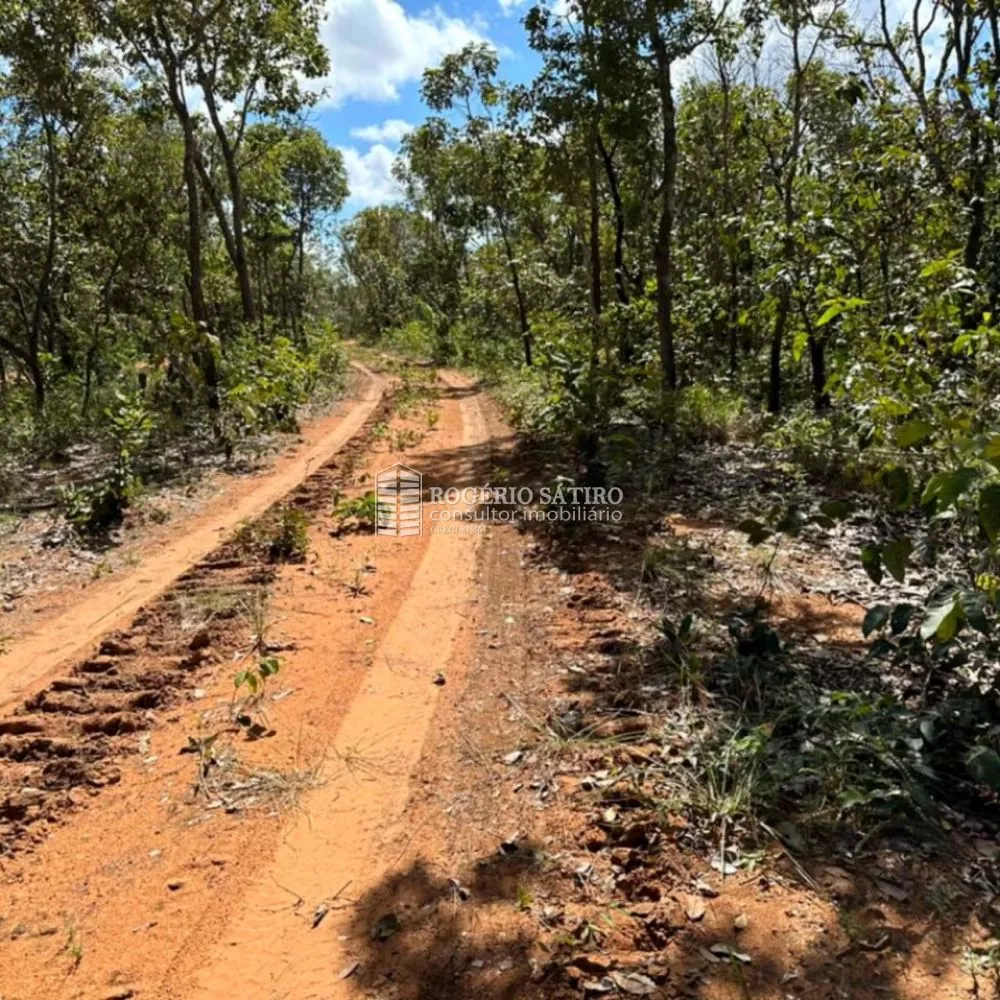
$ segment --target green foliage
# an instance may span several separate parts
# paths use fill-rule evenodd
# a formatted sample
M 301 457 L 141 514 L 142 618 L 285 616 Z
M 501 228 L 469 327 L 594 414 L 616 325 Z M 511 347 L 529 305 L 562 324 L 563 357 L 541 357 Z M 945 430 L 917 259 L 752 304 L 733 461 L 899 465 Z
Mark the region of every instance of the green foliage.
M 110 467 L 98 482 L 76 487 L 65 488 L 63 499 L 67 518 L 81 533 L 94 534 L 105 531 L 122 520 L 125 511 L 136 497 L 141 486 L 141 481 L 136 471 L 136 460 L 148 441 L 153 427 L 152 418 L 141 399 L 116 393 L 117 405 L 105 411 L 107 433 L 113 450 L 113 459 Z
M 17 471 L 34 463 L 70 463 L 82 441 L 103 439 L 105 409 L 116 410 L 118 392 L 141 399 L 153 418 L 150 451 L 183 437 L 200 449 L 206 429 L 229 452 L 245 433 L 294 424 L 294 409 L 310 393 L 341 378 L 344 360 L 330 333 L 329 270 L 322 241 L 331 235 L 330 220 L 348 195 L 342 156 L 298 118 L 312 100 L 303 81 L 324 72 L 326 56 L 319 38 L 320 6 L 315 0 L 274 5 L 252 1 L 216 8 L 193 20 L 179 6 L 116 2 L 92 9 L 73 3 L 52 6 L 43 17 L 23 5 L 5 5 L 0 24 L 0 223 L 6 235 L 0 254 L 0 408 L 7 433 L 0 445 L 0 460 L 9 493 L 17 493 Z M 135 452 L 98 482 L 76 486 L 67 499 L 73 521 L 90 531 L 117 520 L 127 503 L 142 456 Z M 201 111 L 187 104 L 197 90 Z
M 673 431 L 683 445 L 692 446 L 708 443 L 720 443 L 729 440 L 738 430 L 748 416 L 748 407 L 745 399 L 723 384 L 711 385 L 696 385 L 680 389 L 674 398 L 674 418 L 671 423 Z
M 254 667 L 239 671 L 234 678 L 234 687 L 238 695 L 242 689 L 246 689 L 251 699 L 261 699 L 264 695 L 268 679 L 276 675 L 280 669 L 280 661 L 278 657 L 272 656 L 266 656 L 259 659 Z
M 289 341 L 282 338 L 264 353 L 259 352 L 255 345 L 240 356 L 232 358 L 227 368 L 222 420 L 229 434 L 230 427 L 235 437 L 246 436 L 256 430 L 277 429 L 291 431 L 297 429 L 295 418 L 296 408 L 305 400 L 305 389 L 308 373 Z
M 283 506 L 279 509 L 276 519 L 266 534 L 266 545 L 268 557 L 273 561 L 302 562 L 309 551 L 310 543 L 308 531 L 309 519 L 304 512 L 293 506 Z
M 378 513 L 377 497 L 374 491 L 370 491 L 361 496 L 340 501 L 332 511 L 342 530 L 348 521 L 353 520 L 360 526 L 368 530 L 374 531 L 377 523 Z

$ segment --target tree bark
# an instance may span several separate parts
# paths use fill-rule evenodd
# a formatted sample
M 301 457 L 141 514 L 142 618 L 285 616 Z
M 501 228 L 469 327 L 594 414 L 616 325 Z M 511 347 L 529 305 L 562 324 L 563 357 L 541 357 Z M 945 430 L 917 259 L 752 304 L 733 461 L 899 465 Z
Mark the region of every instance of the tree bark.
M 675 210 L 675 186 L 677 166 L 677 143 L 675 109 L 672 91 L 671 62 L 655 14 L 652 19 L 651 41 L 656 64 L 662 123 L 662 184 L 660 213 L 654 247 L 654 256 L 657 281 L 657 313 L 662 381 L 664 393 L 677 389 L 677 382 L 673 320 L 673 272 L 672 245 Z
M 202 88 L 210 118 L 221 150 L 226 171 L 230 194 L 232 225 L 232 260 L 237 276 L 244 322 L 253 323 L 258 319 L 246 249 L 245 234 L 245 206 L 236 148 L 231 141 L 218 112 L 214 91 L 214 82 L 199 64 L 200 84 Z M 222 206 L 216 206 L 218 212 Z
M 203 335 L 211 328 L 204 296 L 204 282 L 201 241 L 201 203 L 195 159 L 197 152 L 191 123 L 185 131 L 184 177 L 188 209 L 187 215 L 188 227 L 187 239 L 188 281 L 192 318 Z M 205 381 L 209 408 L 214 411 L 220 410 L 219 386 L 220 381 L 213 351 L 206 345 L 198 349 L 197 356 Z
M 595 317 L 600 317 L 602 310 L 602 286 L 600 232 L 600 210 L 596 158 L 597 128 L 592 130 L 592 140 L 588 148 L 589 225 L 591 289 L 592 310 Z
M 630 300 L 627 288 L 624 260 L 625 217 L 618 176 L 614 164 L 613 151 L 609 153 L 598 131 L 597 137 L 598 147 L 602 157 L 614 209 L 615 229 L 614 261 L 615 283 L 616 292 L 619 302 L 623 305 L 628 305 Z
M 517 303 L 520 330 L 522 339 L 525 363 L 530 368 L 533 363 L 533 350 L 531 329 L 527 311 L 526 301 L 520 281 L 520 275 L 509 238 L 505 221 L 501 212 L 497 212 L 499 226 Z

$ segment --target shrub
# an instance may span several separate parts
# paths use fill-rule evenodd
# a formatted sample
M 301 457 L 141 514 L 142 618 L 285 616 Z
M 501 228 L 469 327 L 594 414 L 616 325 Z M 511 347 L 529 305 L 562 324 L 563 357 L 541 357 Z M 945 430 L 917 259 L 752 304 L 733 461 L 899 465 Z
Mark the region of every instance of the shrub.
M 377 524 L 378 506 L 376 495 L 372 490 L 362 496 L 342 501 L 335 506 L 333 514 L 342 528 L 348 520 L 354 519 L 361 526 L 374 530 Z
M 308 552 L 310 544 L 308 532 L 309 519 L 302 511 L 294 507 L 286 506 L 281 508 L 276 523 L 269 533 L 267 545 L 269 558 L 273 561 L 302 561 Z
M 82 533 L 98 533 L 121 521 L 125 510 L 135 498 L 142 484 L 136 470 L 136 460 L 145 446 L 153 429 L 153 420 L 141 397 L 117 393 L 116 405 L 107 409 L 105 415 L 114 451 L 112 467 L 97 482 L 77 487 L 68 487 L 63 493 L 66 517 Z

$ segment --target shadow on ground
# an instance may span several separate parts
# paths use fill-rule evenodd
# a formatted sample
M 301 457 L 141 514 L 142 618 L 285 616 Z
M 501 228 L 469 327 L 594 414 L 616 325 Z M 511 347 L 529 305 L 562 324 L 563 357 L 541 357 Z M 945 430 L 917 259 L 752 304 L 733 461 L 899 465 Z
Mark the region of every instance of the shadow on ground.
M 535 590 L 523 599 L 553 605 L 547 638 L 559 651 L 561 669 L 545 683 L 528 679 L 531 755 L 519 783 L 530 781 L 532 765 L 561 776 L 558 803 L 538 813 L 531 846 L 481 859 L 453 878 L 424 859 L 386 880 L 358 902 L 350 937 L 359 950 L 356 983 L 365 996 L 403 1000 L 498 1000 L 616 996 L 690 997 L 702 1000 L 886 998 L 900 1000 L 999 995 L 987 969 L 973 982 L 963 965 L 966 945 L 974 962 L 988 963 L 1000 851 L 994 822 L 975 811 L 952 813 L 948 829 L 911 811 L 879 809 L 907 779 L 893 764 L 903 729 L 871 730 L 868 708 L 891 696 L 904 704 L 927 693 L 922 677 L 902 674 L 869 659 L 858 632 L 863 590 L 849 604 L 834 604 L 820 577 L 844 575 L 829 539 L 809 535 L 784 554 L 770 606 L 761 603 L 757 556 L 732 529 L 743 519 L 778 503 L 818 504 L 816 488 L 770 467 L 752 452 L 721 445 L 680 461 L 661 491 L 626 503 L 623 522 L 562 530 L 527 520 L 519 529 Z M 557 451 L 512 439 L 435 454 L 422 467 L 426 486 L 479 486 L 495 481 L 500 461 L 508 485 L 533 487 L 579 473 Z M 833 691 L 859 699 L 860 713 L 824 716 Z M 856 791 L 871 796 L 871 809 L 845 809 L 841 796 Z M 696 623 L 688 635 L 681 624 L 691 613 Z
M 477 862 L 460 878 L 442 877 L 421 859 L 386 879 L 358 901 L 348 935 L 356 947 L 359 964 L 355 977 L 359 989 L 375 991 L 373 995 L 406 997 L 415 1000 L 510 1000 L 530 994 L 532 973 L 529 957 L 534 938 L 530 922 L 510 904 L 536 876 L 540 858 L 536 844 L 522 843 Z

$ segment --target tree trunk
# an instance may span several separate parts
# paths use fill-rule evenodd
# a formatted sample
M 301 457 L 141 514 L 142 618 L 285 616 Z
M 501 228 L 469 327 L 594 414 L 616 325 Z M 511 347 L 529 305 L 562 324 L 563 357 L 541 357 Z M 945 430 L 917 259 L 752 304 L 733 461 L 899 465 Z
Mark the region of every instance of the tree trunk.
M 210 78 L 199 62 L 200 81 L 210 119 L 217 137 L 224 161 L 230 194 L 232 225 L 232 260 L 237 276 L 244 322 L 253 323 L 258 319 L 245 243 L 245 207 L 237 155 L 238 143 L 235 147 L 219 115 L 214 93 L 214 78 Z
M 769 412 L 775 414 L 780 413 L 782 402 L 782 382 L 781 359 L 784 335 L 790 310 L 791 298 L 790 288 L 784 284 L 779 296 L 778 309 L 772 334 L 770 357 L 769 401 L 768 406 Z
M 830 397 L 826 389 L 826 339 L 823 335 L 818 336 L 810 329 L 808 336 L 808 344 L 810 355 L 814 411 L 820 414 L 830 409 Z
M 595 317 L 600 317 L 602 310 L 602 287 L 600 233 L 600 211 L 596 157 L 596 129 L 592 129 L 592 139 L 588 149 L 589 221 L 591 290 L 592 310 Z
M 531 367 L 533 362 L 532 335 L 527 310 L 525 297 L 521 286 L 519 272 L 509 239 L 505 222 L 502 213 L 498 212 L 498 221 L 514 289 L 517 304 L 520 329 L 526 366 Z
M 209 330 L 209 319 L 204 296 L 204 282 L 201 246 L 201 201 L 195 160 L 196 156 L 195 139 L 189 119 L 184 128 L 185 148 L 183 169 L 188 208 L 187 256 L 188 260 L 188 286 L 193 320 L 203 335 Z M 198 359 L 205 381 L 209 408 L 215 412 L 220 409 L 219 380 L 214 354 L 210 346 L 206 345 L 198 350 Z
M 618 177 L 614 164 L 613 152 L 608 151 L 599 133 L 597 139 L 604 166 L 614 209 L 615 229 L 614 260 L 615 286 L 618 299 L 622 305 L 628 305 L 629 301 L 624 264 L 625 215 Z
M 661 208 L 654 248 L 654 256 L 657 281 L 657 316 L 659 335 L 659 347 L 662 375 L 662 386 L 665 393 L 677 388 L 677 375 L 674 344 L 673 311 L 673 274 L 672 243 L 675 206 L 675 185 L 677 165 L 677 144 L 675 110 L 672 91 L 671 62 L 656 19 L 654 15 L 651 32 L 653 49 L 656 60 L 662 123 L 662 175 Z
M 47 233 L 45 257 L 41 274 L 39 278 L 30 324 L 27 330 L 28 351 L 26 359 L 33 385 L 36 412 L 41 413 L 44 408 L 46 397 L 44 374 L 40 359 L 43 317 L 50 306 L 51 287 L 58 242 L 58 176 L 54 129 L 48 118 L 44 115 L 42 119 L 46 142 L 47 200 Z

